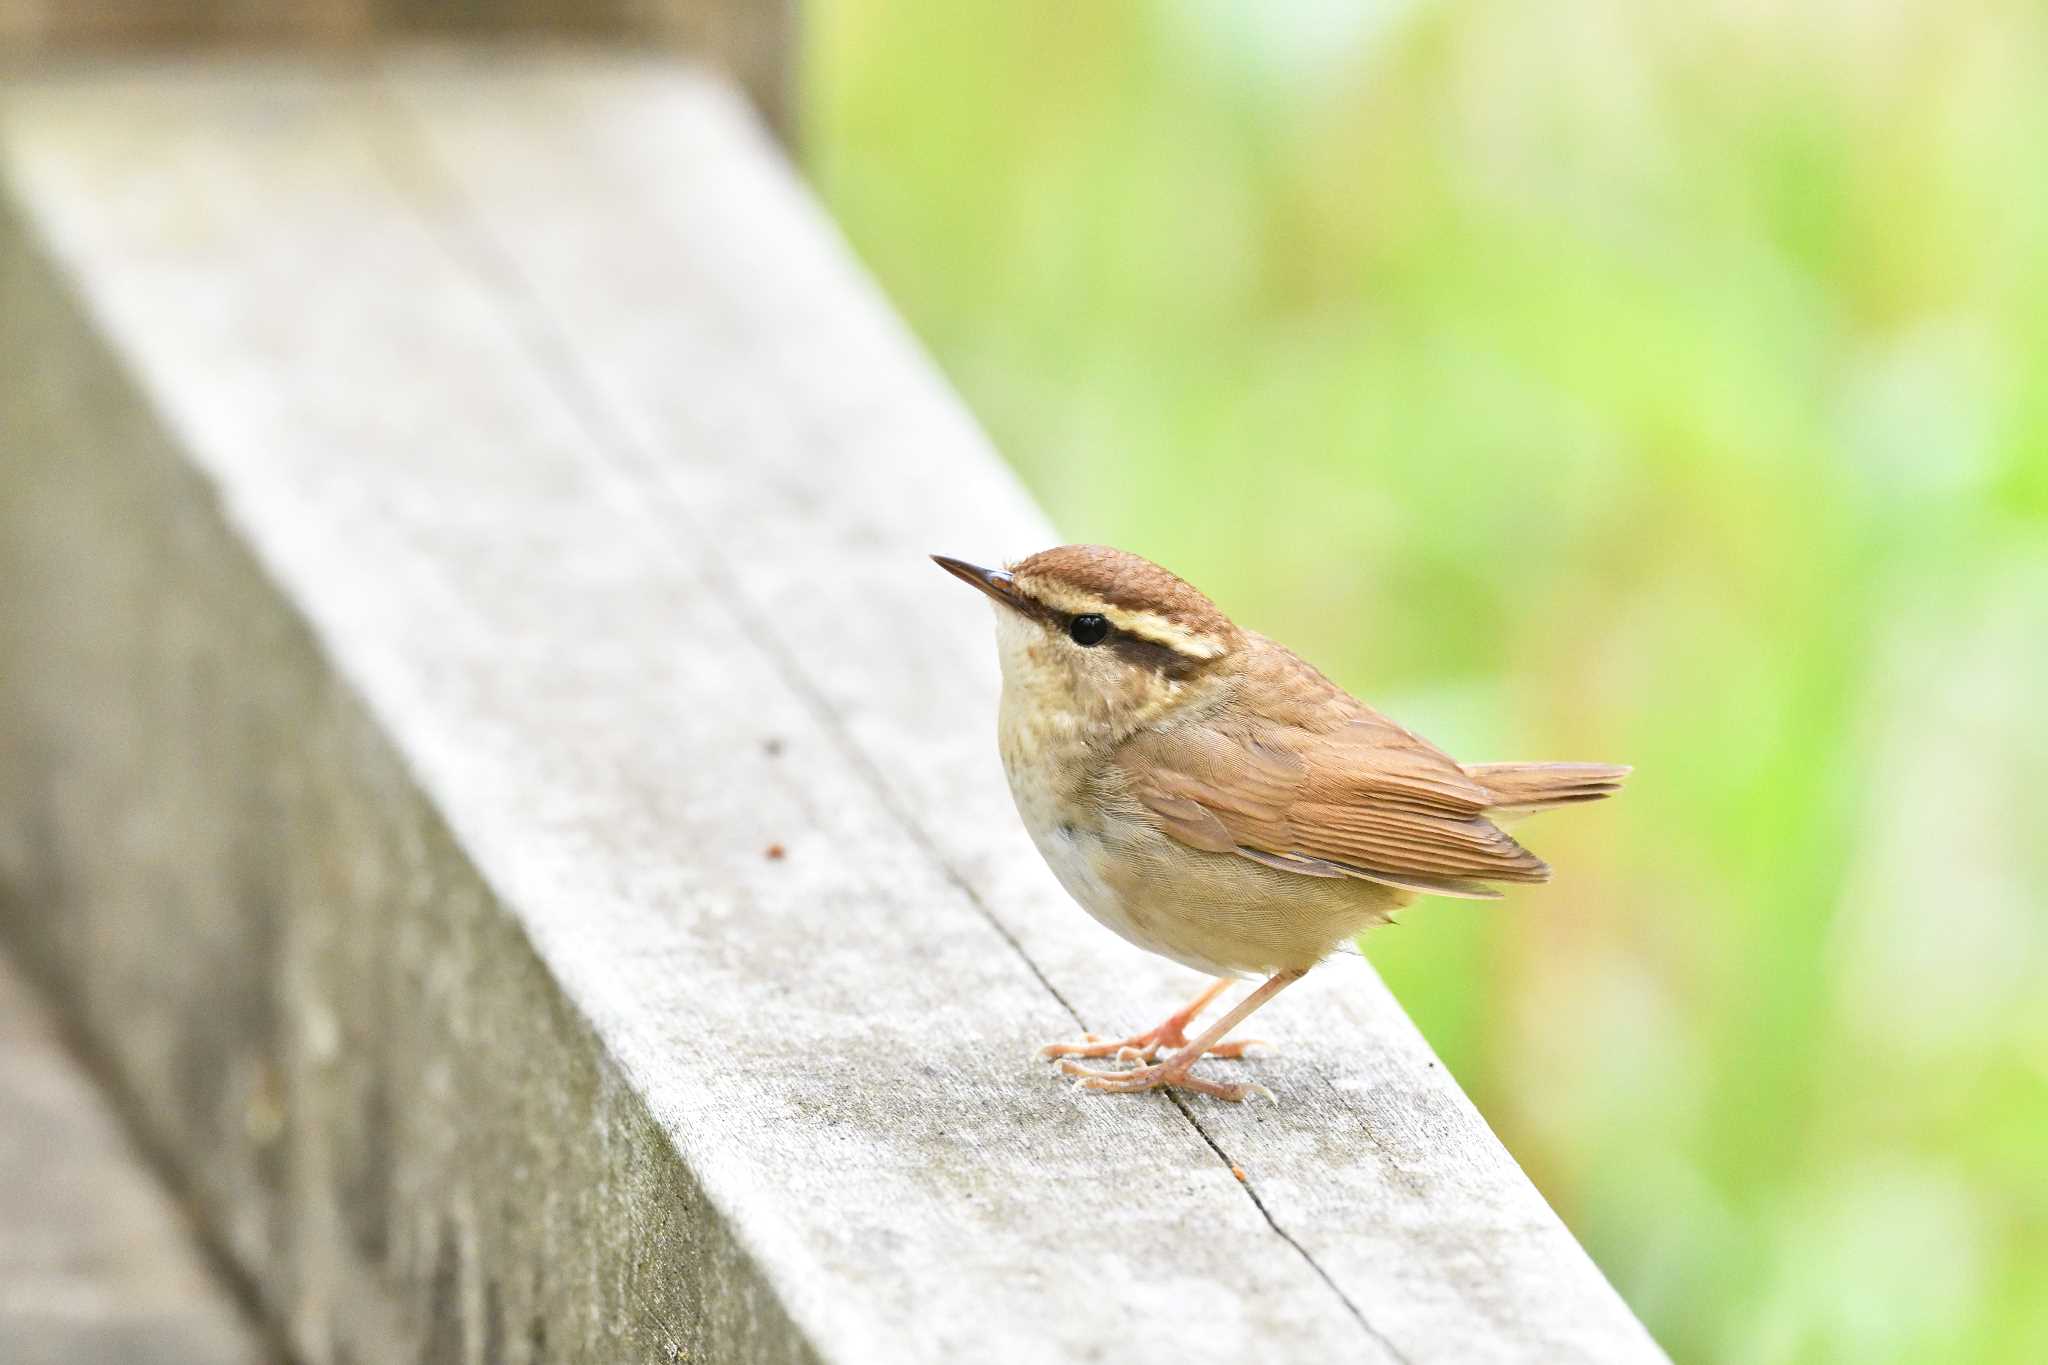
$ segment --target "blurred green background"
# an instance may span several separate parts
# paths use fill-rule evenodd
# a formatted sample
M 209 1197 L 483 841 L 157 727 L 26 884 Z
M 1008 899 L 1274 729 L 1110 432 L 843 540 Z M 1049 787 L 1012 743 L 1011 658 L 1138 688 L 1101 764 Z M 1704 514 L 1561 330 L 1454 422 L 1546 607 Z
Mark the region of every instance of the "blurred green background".
M 1518 1157 L 1664 1344 L 1683 1361 L 2048 1360 L 2048 260 L 2048 11 L 2023 3 L 1408 3 L 819 3 L 807 5 L 803 141 L 810 172 L 847 233 L 1069 538 L 1117 543 L 1161 560 L 1461 757 L 1629 760 L 1639 771 L 1624 800 L 1529 827 L 1560 878 L 1503 906 L 1428 901 L 1366 950 Z

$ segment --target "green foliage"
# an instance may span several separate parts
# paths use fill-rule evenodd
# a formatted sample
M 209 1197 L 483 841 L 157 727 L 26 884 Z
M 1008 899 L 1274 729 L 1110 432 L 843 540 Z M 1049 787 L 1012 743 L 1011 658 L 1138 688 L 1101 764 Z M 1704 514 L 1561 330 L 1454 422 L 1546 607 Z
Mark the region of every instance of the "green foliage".
M 1745 1362 L 2048 1359 L 2048 729 L 2040 720 L 2048 650 L 2048 15 L 2028 3 L 1645 7 L 1614 0 L 1389 5 L 1175 3 L 902 5 L 849 0 L 808 6 L 807 159 L 837 218 L 1066 533 L 1146 552 L 1462 757 L 1630 760 L 1639 774 L 1622 800 L 1529 827 L 1560 878 L 1499 908 L 1432 902 L 1365 947 L 1524 1164 L 1675 1356 Z

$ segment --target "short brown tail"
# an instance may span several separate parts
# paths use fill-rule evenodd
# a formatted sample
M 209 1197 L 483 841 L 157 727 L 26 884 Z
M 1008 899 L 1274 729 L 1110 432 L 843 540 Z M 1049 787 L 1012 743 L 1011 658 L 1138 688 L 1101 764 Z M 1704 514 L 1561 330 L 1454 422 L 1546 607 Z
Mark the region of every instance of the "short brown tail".
M 1466 766 L 1466 773 L 1497 797 L 1491 810 L 1502 814 L 1527 814 L 1563 806 L 1602 799 L 1617 792 L 1632 768 L 1618 765 L 1558 762 L 1554 763 L 1501 763 Z

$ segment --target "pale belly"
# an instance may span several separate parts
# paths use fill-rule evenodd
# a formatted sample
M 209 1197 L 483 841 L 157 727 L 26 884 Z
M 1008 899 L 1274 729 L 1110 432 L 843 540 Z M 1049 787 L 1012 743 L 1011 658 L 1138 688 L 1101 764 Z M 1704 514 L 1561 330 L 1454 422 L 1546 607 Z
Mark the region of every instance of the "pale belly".
M 1055 803 L 1034 795 L 1012 775 L 1013 797 L 1037 847 L 1067 893 L 1102 924 L 1135 945 L 1199 971 L 1217 975 L 1255 975 L 1312 966 L 1363 929 L 1382 922 L 1413 895 L 1358 880 L 1315 878 L 1284 872 L 1229 854 L 1208 853 L 1182 846 L 1139 818 L 1108 818 L 1085 823 L 1065 818 Z
M 1110 871 L 1108 846 L 1098 834 L 1068 825 L 1029 826 L 1037 848 L 1067 893 L 1098 921 L 1136 946 L 1203 971 L 1226 975 L 1228 969 L 1212 962 L 1193 960 L 1177 948 L 1169 930 L 1148 920 L 1135 917 L 1127 910 L 1125 898 L 1105 875 Z

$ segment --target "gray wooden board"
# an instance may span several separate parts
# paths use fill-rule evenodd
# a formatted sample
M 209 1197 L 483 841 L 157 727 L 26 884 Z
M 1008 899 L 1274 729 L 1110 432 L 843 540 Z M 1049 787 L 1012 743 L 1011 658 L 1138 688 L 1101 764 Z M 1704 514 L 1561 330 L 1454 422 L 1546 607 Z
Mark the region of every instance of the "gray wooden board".
M 1063 899 L 1011 815 L 991 743 L 995 680 L 986 611 L 923 559 L 924 551 L 997 560 L 1055 538 L 731 92 L 672 65 L 612 58 L 468 59 L 445 50 L 364 67 L 251 61 L 120 69 L 9 88 L 3 144 L 10 190 L 248 543 L 346 678 L 819 1355 L 838 1360 L 1656 1359 L 1657 1349 L 1503 1150 L 1363 962 L 1335 961 L 1258 1019 L 1279 1050 L 1248 1064 L 1281 1095 L 1278 1108 L 1079 1093 L 1032 1055 L 1042 1040 L 1147 1024 L 1198 983 L 1125 947 Z
M 270 1356 L 234 1296 L 207 1265 L 172 1199 L 128 1142 L 88 1073 L 62 1044 L 48 1013 L 10 962 L 0 956 L 0 1359 L 12 1365 L 77 1365 L 81 1362 L 145 1361 L 157 1365 L 254 1365 Z

